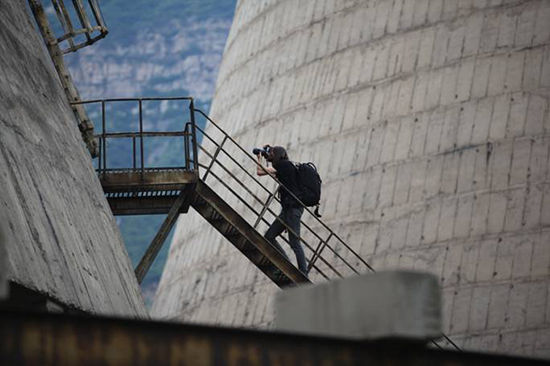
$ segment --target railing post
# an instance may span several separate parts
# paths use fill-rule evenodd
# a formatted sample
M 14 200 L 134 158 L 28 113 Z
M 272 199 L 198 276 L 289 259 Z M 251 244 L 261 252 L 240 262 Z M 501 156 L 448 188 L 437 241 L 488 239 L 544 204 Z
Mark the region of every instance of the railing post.
M 186 145 L 184 146 L 185 152 L 185 164 L 186 170 L 190 170 L 190 148 L 189 146 L 190 142 L 189 138 L 190 134 L 190 130 L 189 127 L 190 123 L 186 123 L 185 128 L 184 144 Z
M 202 179 L 204 181 L 206 181 L 206 177 L 207 177 L 220 151 L 222 151 L 222 148 L 227 139 L 227 136 L 225 136 L 221 143 L 217 148 L 214 154 L 211 159 L 211 161 Z
M 133 160 L 133 169 L 135 170 L 137 166 L 136 157 L 136 140 L 135 136 L 132 136 L 133 148 L 133 152 L 132 156 Z
M 143 180 L 144 170 L 144 156 L 143 135 L 143 125 L 142 104 L 142 99 L 140 98 L 138 102 L 139 104 L 139 124 L 140 144 L 140 155 L 141 177 Z
M 317 260 L 320 256 L 323 250 L 328 244 L 328 242 L 333 235 L 333 233 L 331 233 L 325 241 L 321 240 L 316 249 L 308 264 L 308 272 L 309 272 Z
M 106 168 L 106 162 L 107 158 L 106 153 L 106 115 L 105 117 L 106 110 L 105 105 L 105 101 L 101 101 L 102 107 L 102 136 L 103 144 L 102 146 L 103 150 L 101 153 L 103 156 L 103 160 L 102 158 L 103 164 L 103 172 L 105 172 Z
M 190 116 L 192 128 L 193 160 L 193 165 L 195 174 L 198 178 L 199 175 L 198 168 L 198 152 L 197 143 L 196 128 L 196 124 L 194 112 L 195 112 L 193 98 L 192 100 L 191 98 L 189 107 L 190 111 Z
M 273 200 L 274 199 L 279 187 L 277 186 L 275 189 L 275 191 L 271 193 L 263 206 L 262 210 L 259 215 L 256 221 L 253 226 L 255 230 L 257 226 L 261 221 L 265 213 Z

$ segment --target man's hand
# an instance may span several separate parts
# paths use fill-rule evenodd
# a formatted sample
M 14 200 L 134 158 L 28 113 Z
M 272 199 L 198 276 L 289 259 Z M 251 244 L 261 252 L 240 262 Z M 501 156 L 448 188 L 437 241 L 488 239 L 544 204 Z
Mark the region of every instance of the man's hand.
M 262 159 L 261 154 L 258 154 L 257 157 L 257 172 L 256 172 L 258 176 L 263 176 L 269 174 L 274 175 L 276 174 L 276 170 L 272 167 L 263 167 L 262 163 Z

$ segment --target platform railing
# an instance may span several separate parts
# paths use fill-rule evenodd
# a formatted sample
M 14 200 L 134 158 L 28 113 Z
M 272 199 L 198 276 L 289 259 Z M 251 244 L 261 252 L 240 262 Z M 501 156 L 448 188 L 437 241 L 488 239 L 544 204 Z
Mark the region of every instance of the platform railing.
M 100 131 L 95 137 L 99 143 L 99 150 L 97 167 L 96 171 L 100 176 L 106 173 L 124 170 L 124 169 L 138 171 L 142 174 L 149 169 L 161 170 L 165 169 L 179 169 L 193 171 L 198 175 L 198 164 L 195 164 L 197 153 L 197 141 L 193 110 L 194 110 L 192 97 L 175 97 L 165 98 L 159 97 L 157 98 L 120 98 L 89 100 L 74 103 L 81 105 L 99 105 L 101 122 Z M 188 119 L 182 119 L 181 124 L 182 129 L 174 131 L 144 131 L 144 103 L 150 101 L 182 101 L 187 104 L 183 110 L 182 116 L 188 116 Z M 145 163 L 147 159 L 145 152 L 146 140 L 153 137 L 168 138 L 183 138 L 183 150 L 181 154 L 182 160 L 180 166 L 160 167 L 148 167 Z M 135 108 L 137 108 L 138 124 L 136 131 L 110 131 L 107 126 L 109 118 L 107 105 L 117 103 L 129 103 L 135 103 Z M 109 152 L 108 141 L 127 139 L 132 151 L 130 167 L 121 168 L 109 166 L 108 161 Z
M 257 230 L 269 226 L 272 222 L 267 218 L 272 215 L 272 220 L 278 220 L 283 224 L 287 231 L 296 235 L 288 225 L 278 218 L 278 207 L 280 203 L 277 193 L 279 189 L 284 189 L 300 203 L 304 209 L 301 224 L 302 231 L 298 236 L 306 251 L 309 275 L 312 280 L 319 279 L 329 279 L 373 270 L 371 266 L 348 244 L 316 215 L 311 208 L 305 206 L 288 188 L 284 186 L 272 175 L 266 174 L 266 183 L 262 183 L 255 174 L 258 165 L 255 157 L 243 148 L 216 123 L 198 108 L 194 110 L 209 122 L 215 132 L 208 132 L 204 129 L 197 127 L 199 133 L 202 137 L 202 142 L 199 148 L 203 154 L 199 165 L 202 169 L 201 178 L 205 183 L 209 179 L 215 179 L 217 186 L 222 187 L 227 192 L 231 194 L 242 208 L 239 213 Z M 283 240 L 288 242 L 287 236 L 282 236 Z

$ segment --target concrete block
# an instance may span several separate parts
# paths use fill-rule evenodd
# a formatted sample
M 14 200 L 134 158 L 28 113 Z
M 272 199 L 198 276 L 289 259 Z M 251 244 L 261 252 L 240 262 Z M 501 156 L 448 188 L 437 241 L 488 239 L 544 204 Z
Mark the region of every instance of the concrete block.
M 321 285 L 295 288 L 278 293 L 275 302 L 275 314 L 274 328 L 278 330 L 319 335 L 358 339 L 410 338 L 422 340 L 429 340 L 441 335 L 441 295 L 436 276 L 426 273 L 402 271 L 383 272 L 344 279 Z
M 531 276 L 534 278 L 547 275 L 550 264 L 550 247 L 548 243 L 550 239 L 550 232 L 545 231 L 541 233 L 539 239 L 534 243 L 533 250 L 533 259 L 531 265 Z
M 480 40 L 480 51 L 483 52 L 489 53 L 494 51 L 496 47 L 499 29 L 500 18 L 497 13 L 493 13 L 484 18 L 484 20 L 481 32 L 482 36 Z
M 379 163 L 380 151 L 381 151 L 382 143 L 384 136 L 385 129 L 384 126 L 377 126 L 371 130 L 371 137 L 368 150 L 366 169 Z
M 488 98 L 480 101 L 477 103 L 476 110 L 472 132 L 472 136 L 471 141 L 472 144 L 480 144 L 486 141 L 488 137 L 490 126 L 491 117 L 493 110 L 493 100 Z
M 402 255 L 402 249 L 406 244 L 406 238 L 408 223 L 408 217 L 401 217 L 396 220 L 392 232 L 392 237 L 390 247 L 393 250 L 398 250 Z M 398 266 L 401 268 L 412 268 L 412 262 L 411 265 L 405 266 Z
M 483 23 L 483 14 L 479 13 L 478 14 L 474 14 L 466 19 L 465 29 L 465 33 L 463 49 L 463 56 L 467 56 L 477 54 L 479 47 L 481 38 Z
M 428 114 L 414 115 L 414 128 L 410 150 L 410 157 L 416 157 L 422 155 L 425 147 L 428 124 L 429 123 Z
M 432 57 L 431 67 L 439 67 L 444 65 L 447 54 L 447 50 L 449 35 L 449 31 L 447 27 L 443 25 L 439 25 L 436 29 L 433 52 Z
M 427 16 L 429 24 L 430 23 L 434 23 L 440 20 L 442 16 L 443 6 L 443 4 L 444 0 L 431 0 L 430 3 Z
M 506 214 L 507 198 L 505 192 L 495 192 L 490 195 L 489 211 L 490 213 L 487 223 L 487 232 L 492 233 L 499 233 L 503 231 L 504 227 L 504 222 Z
M 472 133 L 474 125 L 475 117 L 475 113 L 476 105 L 473 103 L 466 103 L 461 106 L 460 111 L 460 115 L 458 123 L 456 142 L 457 147 L 461 147 L 467 145 L 469 145 L 472 137 Z
M 542 133 L 544 128 L 544 119 L 546 111 L 548 106 L 547 99 L 537 95 L 530 95 L 526 118 L 525 131 L 525 136 L 534 136 L 538 135 Z
M 509 285 L 505 284 L 506 285 L 500 285 L 494 286 L 491 290 L 491 294 L 489 306 L 491 310 L 488 315 L 488 322 L 487 320 L 488 329 L 498 329 L 504 327 L 505 323 L 506 313 L 506 309 L 510 290 Z
M 511 231 L 520 230 L 522 227 L 522 222 L 523 212 L 525 201 L 525 190 L 522 188 L 508 191 L 508 200 L 506 210 L 506 214 L 504 226 L 504 231 Z
M 528 298 L 529 284 L 527 283 L 517 283 L 510 286 L 510 290 L 508 303 L 505 320 L 505 328 L 519 328 L 525 325 L 526 318 L 527 298 Z
M 472 214 L 471 229 L 471 236 L 475 236 L 484 234 L 487 230 L 487 217 L 489 213 L 489 199 L 490 195 L 486 193 L 484 194 L 478 194 L 474 196 L 473 210 Z
M 438 111 L 434 111 L 430 116 L 430 120 L 426 134 L 425 153 L 434 153 L 440 151 L 440 146 L 441 134 L 443 126 L 445 119 L 444 113 Z
M 396 178 L 397 168 L 396 166 L 386 166 L 382 178 L 378 199 L 378 206 L 383 207 L 391 205 L 392 203 Z
M 523 217 L 522 224 L 526 229 L 534 229 L 540 226 L 541 219 L 541 211 L 543 199 L 543 194 L 541 185 L 531 185 L 526 192 L 526 198 Z
M 476 157 L 476 151 L 473 149 L 468 149 L 462 151 L 460 155 L 460 159 L 458 179 L 457 186 L 457 192 L 468 192 L 472 190 L 473 186 L 474 173 Z
M 390 48 L 388 43 L 384 43 L 377 46 L 376 58 L 375 60 L 373 73 L 372 80 L 379 80 L 385 77 L 388 69 L 389 52 Z
M 413 23 L 412 21 L 413 26 L 418 26 L 422 25 L 426 22 L 430 3 L 430 0 L 418 0 L 415 2 L 415 6 L 413 16 Z
M 533 40 L 533 36 L 536 22 L 537 13 L 537 9 L 533 6 L 526 6 L 518 18 L 517 21 L 515 39 L 514 43 L 516 47 L 526 47 L 531 45 Z
M 523 76 L 523 88 L 526 90 L 531 90 L 539 88 L 541 66 L 543 58 L 543 54 L 544 50 L 540 48 L 528 51 L 526 54 L 524 71 Z
M 426 177 L 427 161 L 424 160 L 413 163 L 411 178 L 408 201 L 411 203 L 417 203 L 422 199 L 423 195 L 423 189 Z
M 414 123 L 412 118 L 405 118 L 400 120 L 399 125 L 400 125 L 399 130 L 395 152 L 394 159 L 397 160 L 401 160 L 406 159 L 409 153 L 411 140 L 414 127 Z
M 441 203 L 441 208 L 440 212 L 439 225 L 437 236 L 437 241 L 443 241 L 451 239 L 453 235 L 454 220 L 456 215 L 456 211 L 457 201 L 454 197 L 449 199 L 444 199 Z
M 419 52 L 418 53 L 417 68 L 424 68 L 430 65 L 432 56 L 432 52 L 434 47 L 435 33 L 434 28 L 429 28 L 423 30 L 420 36 Z
M 397 138 L 399 131 L 399 124 L 395 121 L 386 124 L 384 137 L 382 147 L 380 158 L 381 163 L 387 162 L 393 159 L 395 148 L 396 148 Z
M 428 159 L 428 163 L 425 182 L 424 191 L 426 198 L 432 197 L 438 194 L 440 189 L 441 176 L 441 172 L 443 167 L 443 156 L 436 156 L 429 160 Z
M 451 154 L 445 154 L 443 160 L 444 160 L 443 165 L 441 180 L 440 192 L 446 194 L 450 195 L 456 192 L 457 183 L 459 171 L 459 165 L 460 155 L 457 153 L 453 153 Z
M 445 286 L 454 285 L 458 284 L 460 280 L 460 266 L 462 261 L 463 249 L 464 249 L 462 244 L 453 242 L 447 246 L 447 252 L 445 258 L 445 263 L 443 269 L 442 277 L 442 281 Z
M 468 327 L 468 318 L 470 311 L 472 296 L 472 288 L 459 288 L 455 293 L 451 317 L 450 332 L 455 333 L 461 333 L 467 331 Z
M 512 240 L 499 238 L 497 247 L 497 257 L 496 257 L 494 274 L 493 278 L 503 280 L 509 280 L 512 276 L 514 256 L 515 254 L 515 245 L 516 243 Z
M 549 87 L 550 85 L 550 47 L 546 46 L 545 48 L 544 46 L 544 53 L 542 65 L 541 76 L 540 85 L 543 87 Z
M 474 71 L 474 76 L 471 94 L 472 98 L 479 98 L 483 97 L 487 94 L 487 90 L 490 71 L 491 62 L 491 58 L 484 58 L 476 60 Z
M 544 282 L 535 282 L 529 284 L 527 298 L 527 305 L 525 317 L 527 327 L 536 327 L 545 322 L 545 317 L 547 298 L 547 294 L 548 284 Z
M 399 25 L 399 30 L 403 31 L 404 30 L 409 28 L 412 26 L 414 10 L 415 2 L 414 0 L 403 0 L 403 4 L 401 10 Z
M 474 287 L 472 294 L 472 300 L 470 310 L 468 328 L 473 331 L 480 331 L 485 329 L 487 322 L 488 315 L 489 311 L 489 307 L 491 291 L 491 287 Z
M 458 203 L 454 226 L 453 237 L 457 238 L 461 238 L 468 237 L 470 233 L 470 229 L 471 217 L 473 206 L 473 195 L 467 195 L 459 198 Z
M 428 109 L 433 108 L 439 105 L 440 96 L 443 74 L 440 70 L 436 70 L 429 73 L 428 89 L 425 100 L 425 108 Z
M 513 146 L 509 141 L 505 143 L 497 143 L 493 145 L 493 151 L 491 157 L 491 165 L 492 165 L 490 169 L 491 173 L 491 187 L 494 189 L 503 189 L 508 187 L 509 183 L 509 177 L 511 160 L 512 156 Z
M 506 94 L 495 97 L 491 122 L 489 134 L 489 138 L 494 141 L 504 138 L 506 135 L 506 131 L 507 125 L 510 106 L 510 96 Z
M 513 144 L 513 149 L 511 166 L 510 171 L 510 186 L 526 183 L 530 158 L 531 146 L 532 145 L 531 140 L 525 139 L 516 139 Z
M 375 39 L 379 38 L 385 34 L 386 30 L 386 24 L 388 20 L 388 17 L 390 13 L 392 5 L 391 2 L 377 2 L 375 12 L 375 19 L 373 23 L 372 37 Z
M 404 163 L 398 166 L 395 191 L 393 201 L 393 205 L 400 205 L 406 203 L 408 199 L 409 189 L 411 181 L 412 167 L 410 163 Z

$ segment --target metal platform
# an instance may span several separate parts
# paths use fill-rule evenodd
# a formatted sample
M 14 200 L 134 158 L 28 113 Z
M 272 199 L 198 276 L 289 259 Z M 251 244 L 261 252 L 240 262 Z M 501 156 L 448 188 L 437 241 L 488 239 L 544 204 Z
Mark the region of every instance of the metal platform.
M 99 174 L 99 178 L 109 204 L 114 215 L 134 215 L 157 214 L 167 214 L 182 190 L 187 186 L 197 181 L 197 175 L 192 171 L 180 168 L 147 168 L 142 171 L 138 169 L 125 169 L 104 171 Z M 188 206 L 182 209 L 180 213 L 188 213 Z

